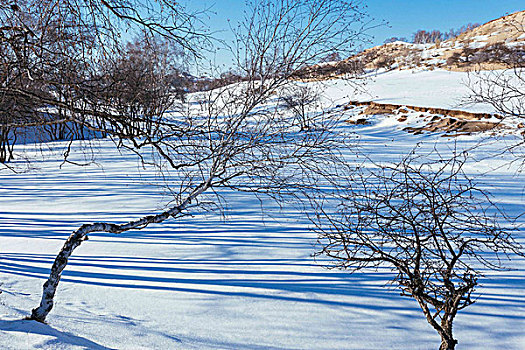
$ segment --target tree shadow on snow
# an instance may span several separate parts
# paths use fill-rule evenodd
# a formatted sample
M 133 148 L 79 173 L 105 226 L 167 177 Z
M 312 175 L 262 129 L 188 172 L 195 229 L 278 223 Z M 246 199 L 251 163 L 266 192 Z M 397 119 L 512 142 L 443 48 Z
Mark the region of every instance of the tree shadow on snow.
M 46 324 L 45 324 L 30 320 L 0 320 L 0 331 L 9 332 L 15 332 L 35 334 L 46 336 L 54 337 L 46 341 L 42 346 L 58 345 L 82 347 L 86 349 L 101 350 L 110 350 L 111 348 L 106 347 L 90 340 L 73 334 L 72 333 L 60 331 Z

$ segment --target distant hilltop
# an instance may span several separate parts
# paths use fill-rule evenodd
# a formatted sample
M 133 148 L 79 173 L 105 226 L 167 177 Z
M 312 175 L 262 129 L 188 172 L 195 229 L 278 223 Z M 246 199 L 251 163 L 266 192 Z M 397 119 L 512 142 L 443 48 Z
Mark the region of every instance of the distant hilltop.
M 421 43 L 412 43 L 404 41 L 394 41 L 362 51 L 358 54 L 343 60 L 335 62 L 327 62 L 304 69 L 299 75 L 302 78 L 314 78 L 335 76 L 369 70 L 379 70 L 412 69 L 416 68 L 429 69 L 439 68 L 455 71 L 468 71 L 477 69 L 486 70 L 502 69 L 516 66 L 525 67 L 525 11 L 520 11 L 491 21 L 482 25 L 471 28 L 455 36 L 442 40 L 443 36 L 432 36 L 428 33 L 433 42 Z

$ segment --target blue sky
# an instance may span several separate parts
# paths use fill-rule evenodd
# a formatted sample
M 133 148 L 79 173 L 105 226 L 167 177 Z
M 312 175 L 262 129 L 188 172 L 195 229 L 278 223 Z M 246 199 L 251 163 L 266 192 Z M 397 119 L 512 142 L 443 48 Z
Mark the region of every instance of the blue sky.
M 383 20 L 388 22 L 390 26 L 383 26 L 371 30 L 370 34 L 374 36 L 373 45 L 381 44 L 385 39 L 393 36 L 410 38 L 412 33 L 419 29 L 438 29 L 444 31 L 453 28 L 457 28 L 468 23 L 485 23 L 509 13 L 525 10 L 525 0 L 429 0 L 425 1 L 417 0 L 362 0 L 368 6 L 367 13 L 379 22 Z M 210 9 L 204 23 L 213 31 L 225 31 L 215 35 L 219 37 L 231 38 L 228 27 L 228 20 L 234 24 L 243 19 L 243 11 L 245 7 L 245 0 L 213 0 L 187 1 L 188 7 L 194 10 Z M 208 57 L 220 64 L 228 65 L 230 59 L 226 52 L 220 51 Z
M 525 1 L 521 0 L 436 0 L 421 1 L 417 0 L 397 0 L 393 1 L 375 0 L 368 0 L 368 13 L 375 18 L 387 20 L 390 24 L 391 28 L 386 27 L 377 29 L 373 31 L 376 43 L 382 43 L 386 38 L 394 36 L 403 37 L 409 37 L 418 29 L 438 29 L 443 31 L 453 28 L 457 28 L 470 22 L 482 24 L 510 13 L 525 10 Z

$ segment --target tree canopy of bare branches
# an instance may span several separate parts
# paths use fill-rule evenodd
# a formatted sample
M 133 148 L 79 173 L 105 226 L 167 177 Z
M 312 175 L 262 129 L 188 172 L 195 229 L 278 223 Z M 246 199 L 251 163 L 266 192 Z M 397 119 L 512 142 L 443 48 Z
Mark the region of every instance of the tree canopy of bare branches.
M 412 34 L 412 42 L 416 44 L 422 44 L 437 43 L 446 40 L 452 39 L 462 34 L 480 26 L 480 23 L 469 23 L 457 29 L 451 29 L 447 32 L 443 32 L 435 29 L 430 31 L 424 30 L 419 30 Z M 401 41 L 406 41 L 406 38 L 401 38 L 402 40 L 394 37 L 385 41 L 385 43 L 399 40 Z
M 0 7 L 0 163 L 8 162 L 13 156 L 13 146 L 16 141 L 18 133 L 30 127 L 42 132 L 44 126 L 59 125 L 74 129 L 104 129 L 109 125 L 122 124 L 117 130 L 129 127 L 126 113 L 132 106 L 125 109 L 114 109 L 115 97 L 122 102 L 133 103 L 123 100 L 123 91 L 116 91 L 115 86 L 122 86 L 122 77 L 125 69 L 129 70 L 132 58 L 128 57 L 128 68 L 123 65 L 123 55 L 133 56 L 132 52 L 123 37 L 127 35 L 138 36 L 143 42 L 141 47 L 143 56 L 155 61 L 155 55 L 159 58 L 160 40 L 165 47 L 177 48 L 180 52 L 196 55 L 201 42 L 207 38 L 206 34 L 196 30 L 197 17 L 189 13 L 176 2 L 169 0 L 124 1 L 118 0 L 74 0 L 58 1 L 30 0 L 10 1 L 2 0 Z M 159 76 L 166 73 L 149 69 L 142 73 L 151 75 L 149 80 L 136 76 L 126 76 L 128 82 L 135 77 L 134 91 L 143 98 L 152 87 L 153 80 L 158 87 L 164 80 Z M 156 63 L 172 67 L 178 56 L 163 54 L 163 63 Z M 112 72 L 107 70 L 108 61 L 114 63 Z M 135 54 L 134 69 L 139 69 Z M 162 88 L 169 91 L 170 85 L 166 84 Z M 112 93 L 120 96 L 108 97 Z M 115 66 L 120 58 L 120 66 Z M 104 131 L 111 133 L 112 128 Z
M 218 187 L 269 194 L 277 198 L 301 186 L 315 167 L 323 167 L 335 159 L 344 140 L 334 136 L 334 127 L 339 122 L 335 116 L 319 114 L 309 116 L 313 121 L 308 125 L 316 125 L 315 130 L 304 130 L 298 125 L 296 116 L 280 107 L 272 107 L 269 102 L 283 93 L 288 85 L 296 83 L 290 80 L 295 71 L 331 52 L 352 49 L 356 41 L 360 38 L 364 15 L 355 3 L 335 0 L 313 1 L 275 1 L 263 0 L 252 4 L 251 11 L 236 32 L 237 42 L 234 52 L 237 65 L 234 69 L 243 75 L 242 82 L 210 91 L 192 95 L 187 104 L 171 112 L 163 102 L 159 108 L 155 104 L 163 97 L 153 84 L 152 96 L 128 91 L 128 77 L 140 72 L 134 67 L 127 73 L 128 66 L 146 67 L 145 72 L 158 70 L 148 62 L 143 62 L 134 52 L 140 45 L 131 46 L 127 59 L 118 59 L 108 65 L 111 78 L 116 67 L 116 78 L 109 79 L 109 89 L 104 84 L 104 91 L 110 91 L 107 100 L 102 100 L 99 129 L 118 139 L 119 146 L 128 148 L 138 154 L 144 161 L 171 175 L 165 178 L 177 179 L 166 183 L 173 196 L 171 204 L 165 211 L 124 223 L 97 223 L 85 224 L 71 234 L 55 260 L 49 277 L 44 285 L 40 305 L 32 310 L 32 318 L 43 322 L 51 310 L 61 276 L 73 251 L 94 232 L 122 233 L 181 216 L 204 203 L 220 206 L 220 198 L 212 191 Z M 143 76 L 139 75 L 131 81 L 143 81 Z M 161 49 L 157 56 L 161 62 L 164 56 Z M 148 116 L 151 106 L 155 111 L 144 121 L 144 116 Z M 144 122 L 152 123 L 149 127 L 143 127 Z M 126 118 L 123 122 L 118 118 L 122 115 Z M 158 46 L 152 46 L 154 52 Z
M 324 0 L 315 2 L 306 0 L 295 1 L 283 0 L 274 1 L 262 0 L 249 2 L 250 16 L 235 29 L 236 40 L 232 48 L 236 63 L 243 75 L 255 77 L 265 83 L 268 79 L 281 78 L 287 78 L 300 69 L 318 63 L 328 55 L 337 53 L 342 57 L 346 57 L 355 52 L 364 36 L 364 30 L 368 24 L 367 16 L 361 9 L 359 1 Z

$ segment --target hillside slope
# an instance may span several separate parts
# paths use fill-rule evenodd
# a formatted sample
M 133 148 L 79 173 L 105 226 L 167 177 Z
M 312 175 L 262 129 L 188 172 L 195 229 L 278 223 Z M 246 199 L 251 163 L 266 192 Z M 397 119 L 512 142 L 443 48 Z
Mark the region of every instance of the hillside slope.
M 310 79 L 314 78 L 339 76 L 351 73 L 355 74 L 365 70 L 375 70 L 412 69 L 416 68 L 427 69 L 441 68 L 454 71 L 490 70 L 514 67 L 525 67 L 525 10 L 493 20 L 448 40 L 429 44 L 417 44 L 399 41 L 393 42 L 367 49 L 353 56 L 339 62 L 332 62 L 315 65 L 301 72 L 301 78 Z

